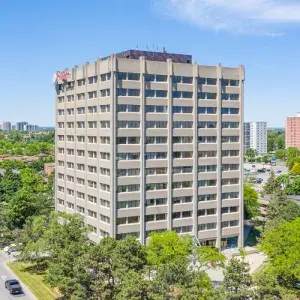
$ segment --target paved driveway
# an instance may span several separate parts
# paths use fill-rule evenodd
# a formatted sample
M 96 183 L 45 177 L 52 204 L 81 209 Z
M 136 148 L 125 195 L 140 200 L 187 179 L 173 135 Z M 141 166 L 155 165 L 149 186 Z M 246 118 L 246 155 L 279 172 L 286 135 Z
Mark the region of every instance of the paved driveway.
M 10 295 L 8 291 L 5 288 L 5 280 L 10 279 L 17 279 L 17 278 L 11 270 L 7 268 L 5 264 L 9 262 L 9 258 L 7 254 L 5 252 L 1 251 L 0 252 L 0 299 L 3 300 L 11 300 L 15 299 L 26 300 L 36 300 L 36 297 L 27 289 L 25 285 L 21 282 L 21 283 L 22 288 L 23 286 L 24 294 L 20 295 Z

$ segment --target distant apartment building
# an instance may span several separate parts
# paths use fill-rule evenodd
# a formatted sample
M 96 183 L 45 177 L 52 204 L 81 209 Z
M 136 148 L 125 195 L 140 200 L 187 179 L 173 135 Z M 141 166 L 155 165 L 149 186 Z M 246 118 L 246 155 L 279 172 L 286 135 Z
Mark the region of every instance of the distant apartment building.
M 291 147 L 295 147 L 299 149 L 300 149 L 300 113 L 297 113 L 295 117 L 288 117 L 286 118 L 285 127 L 285 134 L 286 148 Z
M 11 123 L 9 122 L 3 122 L 2 126 L 2 130 L 5 131 L 11 131 Z
M 258 156 L 259 155 L 263 155 L 267 154 L 267 122 L 245 122 L 244 125 L 244 150 L 251 148 L 255 150 Z
M 64 81 L 58 78 L 55 85 L 56 93 L 56 211 L 82 214 L 85 223 L 92 227 L 91 239 L 97 243 L 102 237 L 111 236 L 121 240 L 131 234 L 144 244 L 151 233 L 169 229 L 182 233 L 188 233 L 199 239 L 202 245 L 210 245 L 222 248 L 237 244 L 243 246 L 243 133 L 244 67 L 231 68 L 227 67 L 198 65 L 192 62 L 192 57 L 188 55 L 129 50 L 71 69 Z
M 16 130 L 16 125 L 12 125 L 11 130 L 12 128 L 12 131 Z
M 31 132 L 35 132 L 39 130 L 39 129 L 38 125 L 37 125 L 28 124 L 24 125 L 24 131 Z
M 29 123 L 27 122 L 17 122 L 16 125 L 16 130 L 19 131 L 24 131 L 25 130 L 25 126 Z

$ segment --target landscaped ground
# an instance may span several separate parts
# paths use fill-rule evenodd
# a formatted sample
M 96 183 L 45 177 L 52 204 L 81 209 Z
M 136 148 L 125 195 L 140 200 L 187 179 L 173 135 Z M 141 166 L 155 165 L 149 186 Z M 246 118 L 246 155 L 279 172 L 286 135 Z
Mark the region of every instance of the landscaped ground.
M 8 265 L 8 266 L 20 279 L 31 291 L 39 300 L 52 300 L 56 299 L 57 295 L 55 293 L 50 287 L 50 286 L 45 283 L 42 274 L 38 274 L 30 269 L 30 265 L 28 264 L 17 262 L 13 262 L 9 264 Z

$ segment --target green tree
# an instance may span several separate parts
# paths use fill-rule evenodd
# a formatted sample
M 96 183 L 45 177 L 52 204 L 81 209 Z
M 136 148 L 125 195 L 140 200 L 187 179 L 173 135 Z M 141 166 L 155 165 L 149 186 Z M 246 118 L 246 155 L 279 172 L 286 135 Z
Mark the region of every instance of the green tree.
M 253 283 L 251 275 L 249 273 L 249 268 L 248 264 L 243 261 L 245 260 L 240 260 L 232 258 L 226 266 L 224 272 L 224 279 L 222 283 L 221 287 L 218 291 L 218 298 L 223 300 L 249 300 L 253 299 L 255 295 L 252 286 Z
M 266 195 L 270 195 L 278 193 L 282 188 L 281 189 L 281 185 L 276 179 L 276 178 L 275 174 L 273 170 L 271 170 L 269 179 L 267 181 L 263 186 L 263 194 Z
M 196 248 L 197 252 L 197 259 L 201 270 L 206 269 L 208 269 L 212 264 L 216 267 L 223 267 L 225 262 L 226 258 L 223 254 L 219 252 L 219 249 L 210 247 L 201 246 Z
M 276 150 L 275 155 L 277 159 L 282 160 L 286 159 L 287 151 L 285 149 L 281 148 L 281 149 Z
M 268 219 L 266 224 L 266 228 L 268 229 L 273 228 L 278 226 L 278 224 L 284 221 L 292 221 L 299 217 L 300 217 L 300 206 L 296 204 L 293 200 L 288 200 L 285 195 L 278 195 L 273 198 L 270 201 L 267 207 L 266 213 Z
M 52 287 L 57 287 L 66 299 L 71 299 L 71 295 L 76 291 L 81 291 L 79 277 L 76 271 L 77 262 L 86 254 L 90 246 L 90 242 L 88 238 L 88 233 L 89 231 L 87 227 L 83 225 L 83 221 L 81 216 L 77 214 L 53 213 L 49 221 L 48 226 L 43 236 L 49 248 L 47 252 L 49 259 L 49 267 L 46 278 Z
M 300 236 L 299 232 L 300 224 L 300 218 L 298 218 L 290 222 L 286 221 L 281 223 L 277 226 L 266 232 L 261 243 L 261 248 L 267 255 L 270 260 L 270 266 L 272 273 L 276 275 L 280 284 L 284 286 L 289 288 L 293 287 L 295 283 L 300 281 Z
M 291 169 L 290 172 L 292 175 L 300 175 L 300 163 L 295 163 Z
M 244 215 L 245 219 L 251 219 L 259 215 L 259 208 L 260 206 L 258 200 L 258 194 L 255 189 L 251 186 L 245 184 L 244 187 Z
M 250 158 L 254 158 L 255 156 L 255 150 L 253 148 L 249 148 L 245 150 L 245 156 L 249 157 Z
M 152 233 L 150 236 L 151 238 L 147 247 L 147 257 L 149 265 L 157 266 L 161 264 L 172 263 L 170 262 L 175 262 L 182 258 L 186 258 L 188 254 L 191 254 L 192 246 L 192 240 L 190 236 L 184 235 L 179 235 L 173 231 L 163 231 L 165 232 Z

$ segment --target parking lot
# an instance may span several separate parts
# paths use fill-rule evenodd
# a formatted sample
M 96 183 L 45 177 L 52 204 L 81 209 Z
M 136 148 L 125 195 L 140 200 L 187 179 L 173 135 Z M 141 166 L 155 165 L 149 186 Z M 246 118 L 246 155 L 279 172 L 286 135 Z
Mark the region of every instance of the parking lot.
M 269 164 L 255 163 L 244 163 L 244 169 L 248 169 L 256 171 L 259 169 L 263 169 L 263 168 L 272 170 L 274 171 L 276 175 L 282 174 L 286 174 L 288 173 L 288 169 L 284 165 L 270 166 Z M 270 175 L 270 172 L 266 172 L 264 173 L 252 174 L 249 176 L 255 176 L 255 178 L 260 178 L 263 180 L 261 184 L 255 184 L 255 188 L 258 190 L 261 190 L 262 184 L 264 184 L 268 179 Z

